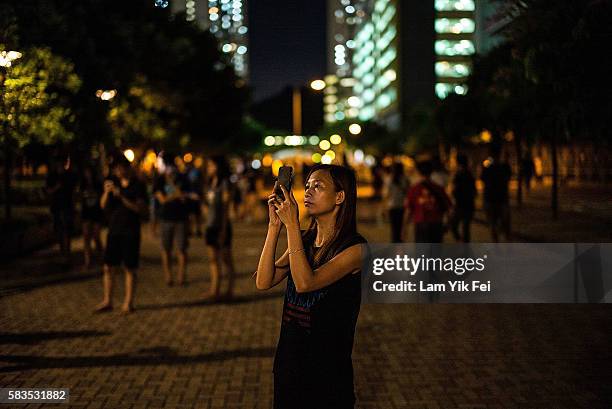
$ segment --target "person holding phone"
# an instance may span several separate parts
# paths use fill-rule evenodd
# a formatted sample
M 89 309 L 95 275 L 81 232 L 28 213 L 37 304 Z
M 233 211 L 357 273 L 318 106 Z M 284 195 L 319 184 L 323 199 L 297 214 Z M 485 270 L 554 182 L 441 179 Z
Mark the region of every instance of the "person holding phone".
M 356 180 L 353 171 L 345 167 L 336 165 L 318 165 L 311 170 L 306 179 L 304 205 L 311 222 L 307 230 L 300 232 L 298 206 L 292 191 L 287 189 L 282 183 L 277 183 L 284 195 L 284 200 L 274 193 L 268 198 L 269 220 L 267 235 L 257 269 L 253 275 L 258 289 L 269 289 L 287 279 L 280 335 L 274 361 L 274 408 L 353 408 L 355 401 L 353 382 L 352 351 L 355 329 L 361 303 L 361 279 L 362 245 L 366 241 L 356 230 Z M 288 248 L 278 260 L 274 261 L 278 239 L 283 225 L 286 229 Z
M 106 213 L 108 221 L 108 230 L 104 257 L 103 276 L 103 286 L 104 296 L 103 301 L 96 307 L 95 312 L 104 312 L 112 310 L 113 270 L 123 265 L 125 274 L 125 294 L 121 312 L 126 313 L 133 311 L 133 302 L 136 283 L 136 274 L 139 264 L 141 236 L 141 218 L 146 213 L 148 198 L 146 187 L 136 176 L 130 163 L 125 159 L 120 157 L 118 161 L 114 166 L 114 176 L 104 182 L 104 189 L 100 201 L 100 206 Z

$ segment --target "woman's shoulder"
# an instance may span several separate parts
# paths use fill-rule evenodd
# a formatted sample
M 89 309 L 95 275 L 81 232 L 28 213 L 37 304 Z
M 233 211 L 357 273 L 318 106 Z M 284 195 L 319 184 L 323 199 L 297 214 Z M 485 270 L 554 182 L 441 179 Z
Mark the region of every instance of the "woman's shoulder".
M 343 242 L 340 247 L 338 252 L 340 252 L 344 250 L 357 244 L 360 244 L 367 243 L 367 240 L 360 234 L 356 232 L 355 233 L 347 237 Z

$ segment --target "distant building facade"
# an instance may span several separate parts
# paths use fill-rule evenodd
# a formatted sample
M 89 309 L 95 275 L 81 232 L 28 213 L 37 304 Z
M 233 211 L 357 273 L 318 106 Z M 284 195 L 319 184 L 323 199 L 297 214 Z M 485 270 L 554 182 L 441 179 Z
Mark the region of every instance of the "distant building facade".
M 249 45 L 247 9 L 247 0 L 170 0 L 171 11 L 176 14 L 185 13 L 186 21 L 195 21 L 202 29 L 210 31 L 218 40 L 221 51 L 226 54 L 233 66 L 237 75 L 247 82 L 249 77 Z

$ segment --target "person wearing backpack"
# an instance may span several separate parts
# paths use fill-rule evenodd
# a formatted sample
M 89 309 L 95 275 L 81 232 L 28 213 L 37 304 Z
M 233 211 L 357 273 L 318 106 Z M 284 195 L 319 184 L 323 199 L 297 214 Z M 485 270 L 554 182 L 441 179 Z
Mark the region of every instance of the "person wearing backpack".
M 409 223 L 414 223 L 414 241 L 418 243 L 442 243 L 444 232 L 444 221 L 451 208 L 451 203 L 450 199 L 442 187 L 431 180 L 432 164 L 429 160 L 417 163 L 417 170 L 423 179 L 409 189 L 404 202 L 405 213 L 402 228 L 402 242 L 404 240 L 406 228 Z

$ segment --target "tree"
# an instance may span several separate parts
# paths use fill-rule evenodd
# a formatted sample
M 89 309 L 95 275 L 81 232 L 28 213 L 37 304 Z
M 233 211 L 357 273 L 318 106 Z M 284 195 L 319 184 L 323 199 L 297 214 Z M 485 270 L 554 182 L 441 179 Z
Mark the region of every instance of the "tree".
M 40 0 L 25 2 L 18 0 L 6 0 L 12 7 L 22 44 L 50 46 L 53 51 L 73 61 L 83 84 L 74 101 L 77 142 L 84 146 L 100 140 L 120 144 L 136 141 L 154 144 L 174 144 L 178 141 L 189 142 L 193 148 L 214 147 L 219 140 L 239 136 L 247 97 L 247 89 L 220 52 L 215 38 L 209 32 L 199 29 L 195 23 L 185 21 L 184 15 L 173 15 L 168 8 L 154 7 L 153 1 L 143 0 Z M 94 96 L 97 89 L 117 89 L 117 95 L 108 105 Z
M 553 182 L 551 192 L 551 208 L 556 219 L 558 210 L 558 178 L 557 145 L 561 142 L 579 138 L 603 140 L 608 133 L 612 108 L 605 88 L 592 78 L 605 78 L 607 70 L 601 62 L 601 52 L 609 41 L 609 22 L 612 15 L 612 3 L 608 0 L 596 0 L 584 1 L 562 0 L 551 2 L 544 0 L 505 0 L 501 2 L 501 13 L 512 15 L 512 19 L 502 31 L 512 45 L 518 59 L 523 62 L 523 77 L 532 84 L 536 101 L 532 101 L 530 108 L 537 102 L 544 102 L 538 105 L 541 136 L 550 143 L 553 172 Z
M 74 72 L 73 64 L 54 54 L 48 48 L 30 48 L 23 51 L 22 56 L 14 65 L 5 68 L 2 78 L 2 91 L 0 95 L 0 122 L 2 126 L 1 142 L 4 148 L 5 192 L 5 216 L 8 220 L 11 216 L 11 183 L 12 163 L 15 149 L 24 147 L 34 142 L 47 145 L 72 139 L 74 135 L 72 128 L 75 119 L 70 104 L 70 97 L 77 92 L 81 84 L 79 77 Z M 0 44 L 0 50 L 4 51 L 7 46 Z

